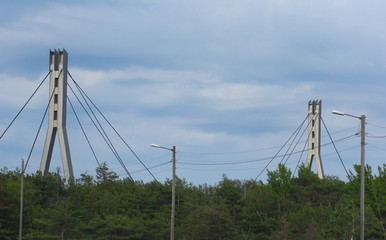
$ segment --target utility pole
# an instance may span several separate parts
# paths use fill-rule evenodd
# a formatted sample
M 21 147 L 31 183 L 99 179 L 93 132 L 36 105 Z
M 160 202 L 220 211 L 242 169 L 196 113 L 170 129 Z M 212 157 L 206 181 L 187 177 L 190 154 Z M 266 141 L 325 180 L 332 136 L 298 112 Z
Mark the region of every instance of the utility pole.
M 172 162 L 172 200 L 171 215 L 170 234 L 170 240 L 174 240 L 174 236 L 175 234 L 174 230 L 175 226 L 175 182 L 176 176 L 175 172 L 176 164 L 176 147 L 174 146 L 171 148 L 164 147 L 156 144 L 150 144 L 151 147 L 166 149 L 167 150 L 172 151 L 173 155 Z
M 24 174 L 24 158 L 22 158 L 22 162 L 21 177 L 21 187 L 20 202 L 20 206 L 19 223 L 19 240 L 22 240 L 22 233 L 23 215 L 23 192 Z
M 364 230 L 365 202 L 365 119 L 366 119 L 365 115 L 361 115 L 360 119 L 361 121 L 361 171 L 360 192 L 360 214 L 361 218 L 360 223 L 360 240 L 364 240 Z
M 365 222 L 365 121 L 366 117 L 365 115 L 357 116 L 349 114 L 334 110 L 334 111 L 331 112 L 336 115 L 347 116 L 359 119 L 361 122 L 361 163 L 360 184 L 360 240 L 364 240 L 364 236 L 365 228 L 364 224 Z
M 170 239 L 173 240 L 174 240 L 174 235 L 175 217 L 175 177 L 176 179 L 175 172 L 175 168 L 176 152 L 176 148 L 174 145 L 172 149 L 173 155 L 173 164 L 172 162 L 173 167 L 173 171 L 172 188 L 172 202 L 171 219 L 171 234 Z

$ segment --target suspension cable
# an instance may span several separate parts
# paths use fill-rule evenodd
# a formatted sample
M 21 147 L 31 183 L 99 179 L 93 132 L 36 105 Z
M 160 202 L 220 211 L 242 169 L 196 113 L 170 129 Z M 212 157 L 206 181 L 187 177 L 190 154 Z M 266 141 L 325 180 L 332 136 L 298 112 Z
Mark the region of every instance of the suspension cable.
M 126 169 L 128 174 L 128 172 L 129 172 L 126 167 L 123 161 L 118 152 L 111 141 L 109 137 L 102 126 L 100 122 L 96 116 L 94 112 L 85 98 L 82 93 L 81 91 L 80 93 L 84 101 L 88 107 L 91 113 L 98 124 L 101 130 L 102 130 L 101 134 L 104 135 L 106 140 L 107 140 L 110 145 L 112 149 L 115 153 L 119 162 L 121 163 L 122 167 Z M 133 180 L 132 177 L 131 180 Z M 103 131 L 103 134 L 102 133 Z
M 91 144 L 88 137 L 87 138 L 86 132 L 85 132 L 83 127 L 77 114 L 70 100 L 67 95 L 68 102 L 69 102 L 75 116 L 81 129 L 92 152 L 99 167 L 101 167 L 101 165 L 99 161 Z
M 272 158 L 259 174 L 257 176 L 255 179 L 255 182 L 259 177 L 265 170 L 276 157 L 279 153 L 284 147 L 293 136 L 298 130 L 298 129 L 302 127 L 304 123 L 307 119 L 309 114 L 308 113 L 306 117 L 303 121 L 295 131 L 279 150 Z
M 305 143 L 303 147 L 303 149 L 299 158 L 297 164 L 293 173 L 292 178 L 294 178 L 296 171 L 299 165 L 299 164 L 304 152 L 305 152 L 306 147 L 309 141 L 310 135 L 312 131 L 310 131 L 308 135 L 307 141 Z
M 334 141 L 333 141 L 331 136 L 325 123 L 322 117 L 321 118 L 322 122 L 325 128 L 332 143 L 337 154 L 339 158 L 341 163 L 342 163 L 344 169 L 348 177 L 349 174 L 345 166 L 339 153 L 335 145 Z
M 301 127 L 302 129 L 304 122 L 305 124 L 305 120 L 299 128 L 298 126 L 298 131 L 297 131 L 295 136 L 293 138 L 290 145 L 288 147 L 281 161 L 280 160 L 280 164 L 282 163 L 285 157 L 288 153 L 296 139 L 298 135 L 301 130 Z M 297 144 L 296 144 L 293 149 L 295 148 Z M 293 150 L 292 151 L 293 153 Z M 289 156 L 288 157 L 289 159 Z
M 127 174 L 132 181 L 133 179 L 130 174 L 123 162 L 119 155 L 113 147 L 114 146 L 111 146 L 93 119 L 90 115 L 87 110 L 82 103 L 79 98 L 74 91 L 70 85 L 68 85 L 70 89 L 82 107 L 94 125 L 106 143 L 110 149 L 117 159 L 118 161 L 124 169 Z
M 290 154 L 288 154 L 286 161 L 285 160 L 284 165 L 286 164 L 290 157 L 293 153 L 295 149 L 295 148 L 299 143 L 300 141 L 307 129 L 307 127 L 305 128 L 304 129 L 296 144 L 293 148 Z M 310 134 L 309 132 L 307 140 L 305 144 L 307 143 L 311 132 L 310 130 Z M 302 151 L 300 157 L 301 158 L 304 152 L 304 151 Z M 303 150 L 306 148 L 304 146 Z
M 20 114 L 24 109 L 41 86 L 48 76 L 49 76 L 50 72 L 44 77 L 44 78 L 41 82 L 37 88 L 30 97 L 27 101 L 23 106 L 21 109 L 14 118 L 5 130 L 0 137 L 0 139 L 1 139 L 11 126 Z
M 53 89 L 52 93 L 49 100 L 48 104 L 46 108 L 42 119 L 36 135 L 32 146 L 27 159 L 24 169 L 22 173 L 24 173 L 26 169 L 28 164 L 33 151 L 35 145 L 40 132 L 42 126 L 48 110 L 49 108 L 49 106 L 55 91 L 55 89 Z
M 112 125 L 110 122 L 105 116 L 94 103 L 88 96 L 74 79 L 71 75 L 69 71 L 68 70 L 68 74 L 74 83 L 77 87 L 79 91 L 85 95 L 86 97 L 91 103 L 95 108 L 101 115 L 109 125 L 118 136 L 129 149 L 137 159 L 142 165 L 151 175 L 154 179 L 158 182 L 158 181 L 151 171 L 149 169 L 138 156 L 123 138 L 119 133 Z

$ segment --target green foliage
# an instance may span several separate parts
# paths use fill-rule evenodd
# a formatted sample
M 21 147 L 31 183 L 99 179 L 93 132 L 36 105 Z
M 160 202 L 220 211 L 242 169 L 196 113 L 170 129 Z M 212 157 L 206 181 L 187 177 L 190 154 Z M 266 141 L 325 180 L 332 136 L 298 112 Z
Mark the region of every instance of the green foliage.
M 244 181 L 228 179 L 225 175 L 217 185 L 211 186 L 205 185 L 195 186 L 183 179 L 176 179 L 176 222 L 175 231 L 176 239 L 194 240 L 229 239 L 244 240 L 249 239 L 344 239 L 359 238 L 359 166 L 354 166 L 355 172 L 350 175 L 347 183 L 328 175 L 323 181 L 303 165 L 299 169 L 297 177 L 291 179 L 291 171 L 283 165 L 279 165 L 276 171 L 268 171 L 267 184 L 250 180 Z M 128 179 L 121 179 L 103 163 L 96 171 L 96 178 L 86 173 L 82 174 L 79 179 L 66 186 L 58 171 L 43 178 L 39 173 L 27 175 L 24 182 L 24 239 L 152 239 L 159 240 L 168 239 L 170 234 L 171 181 L 159 182 L 135 182 Z M 385 239 L 381 224 L 385 223 L 386 207 L 386 164 L 378 168 L 378 175 L 373 174 L 371 168 L 366 167 L 366 239 Z M 3 168 L 0 172 L 0 239 L 17 239 L 18 231 L 20 188 L 20 170 L 10 171 Z

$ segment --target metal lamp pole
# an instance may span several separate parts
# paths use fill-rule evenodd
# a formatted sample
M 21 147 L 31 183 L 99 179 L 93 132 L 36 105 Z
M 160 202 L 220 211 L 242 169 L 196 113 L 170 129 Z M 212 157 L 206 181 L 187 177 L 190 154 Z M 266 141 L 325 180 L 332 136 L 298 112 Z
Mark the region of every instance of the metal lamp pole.
M 171 217 L 170 236 L 170 240 L 174 240 L 174 236 L 175 218 L 175 177 L 176 179 L 175 171 L 176 153 L 176 148 L 174 145 L 171 149 L 169 148 L 163 147 L 159 145 L 155 144 L 151 144 L 150 146 L 158 148 L 166 149 L 167 150 L 172 151 L 173 155 L 172 166 L 173 164 L 172 171 L 172 198 Z
M 364 225 L 365 219 L 364 221 L 365 211 L 365 121 L 366 117 L 365 115 L 361 115 L 360 117 L 348 114 L 334 110 L 334 111 L 331 112 L 338 115 L 354 117 L 355 118 L 360 119 L 361 123 L 361 169 L 360 190 L 360 240 L 364 240 Z
M 365 156 L 365 115 L 361 115 L 360 119 L 361 121 L 361 174 L 360 191 L 361 195 L 360 200 L 360 213 L 361 217 L 360 224 L 360 240 L 364 240 L 364 226 L 365 206 Z
M 23 196 L 24 174 L 25 169 L 24 168 L 24 158 L 22 158 L 22 162 L 21 177 L 21 187 L 20 202 L 20 206 L 19 223 L 19 240 L 23 239 L 22 238 L 22 233 L 23 215 Z

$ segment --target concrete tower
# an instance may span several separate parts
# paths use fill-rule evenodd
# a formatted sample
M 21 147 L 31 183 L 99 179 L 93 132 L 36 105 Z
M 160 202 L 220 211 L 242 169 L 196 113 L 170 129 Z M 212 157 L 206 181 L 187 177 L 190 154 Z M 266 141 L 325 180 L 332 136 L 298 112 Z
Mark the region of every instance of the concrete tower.
M 308 153 L 306 165 L 307 168 L 311 168 L 313 160 L 315 160 L 319 179 L 323 179 L 324 177 L 323 167 L 320 156 L 320 139 L 321 107 L 321 100 L 313 101 L 309 101 L 308 106 L 308 117 L 309 121 L 308 122 Z
M 64 48 L 63 51 L 58 50 L 50 51 L 49 58 L 50 80 L 50 100 L 49 107 L 48 128 L 43 153 L 40 168 L 40 170 L 44 176 L 48 173 L 57 132 L 58 134 L 62 161 L 65 178 L 67 184 L 73 177 L 73 172 L 70 152 L 66 128 L 66 114 L 67 92 L 67 71 L 68 55 Z

